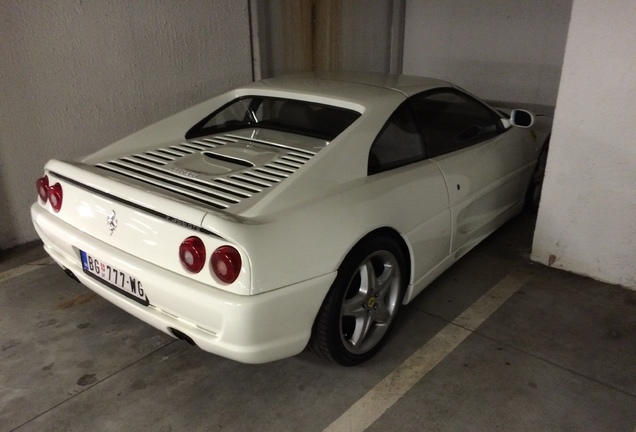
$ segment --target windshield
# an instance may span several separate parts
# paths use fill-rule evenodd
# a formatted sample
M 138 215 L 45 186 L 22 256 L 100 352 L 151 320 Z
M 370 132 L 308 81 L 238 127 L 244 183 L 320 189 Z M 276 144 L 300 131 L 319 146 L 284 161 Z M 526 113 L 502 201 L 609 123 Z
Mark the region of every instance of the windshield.
M 333 139 L 343 131 L 359 117 L 361 113 L 342 108 L 303 101 L 262 97 L 246 97 L 235 100 L 203 119 L 188 131 L 185 137 L 189 139 L 249 127 L 258 127 L 277 130 L 315 137 L 329 141 Z

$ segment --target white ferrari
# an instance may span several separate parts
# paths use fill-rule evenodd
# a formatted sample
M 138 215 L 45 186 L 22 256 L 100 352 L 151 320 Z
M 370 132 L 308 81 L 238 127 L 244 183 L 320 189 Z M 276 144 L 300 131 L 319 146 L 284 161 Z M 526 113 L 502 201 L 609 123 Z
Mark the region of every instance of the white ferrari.
M 48 253 L 69 275 L 117 306 L 157 328 L 215 354 L 247 363 L 262 363 L 298 354 L 306 348 L 341 365 L 356 365 L 372 357 L 384 344 L 401 305 L 409 302 L 446 269 L 489 234 L 524 208 L 538 205 L 551 124 L 550 118 L 521 110 L 506 111 L 495 108 L 448 82 L 409 76 L 333 73 L 271 78 L 238 88 L 170 117 L 76 162 L 50 160 L 37 184 L 38 200 L 31 208 L 32 219 Z

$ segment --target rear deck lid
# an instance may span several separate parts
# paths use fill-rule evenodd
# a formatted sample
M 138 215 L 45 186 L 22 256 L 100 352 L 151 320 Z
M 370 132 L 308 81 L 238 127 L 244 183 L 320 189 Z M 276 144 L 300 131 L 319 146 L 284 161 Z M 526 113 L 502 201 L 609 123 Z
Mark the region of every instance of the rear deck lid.
M 131 153 L 120 157 L 95 162 L 94 166 L 111 177 L 147 188 L 157 193 L 188 202 L 199 208 L 217 210 L 233 214 L 239 213 L 267 195 L 269 191 L 289 179 L 327 145 L 327 141 L 277 131 L 258 129 L 245 129 L 230 133 L 215 135 L 159 146 L 154 149 Z

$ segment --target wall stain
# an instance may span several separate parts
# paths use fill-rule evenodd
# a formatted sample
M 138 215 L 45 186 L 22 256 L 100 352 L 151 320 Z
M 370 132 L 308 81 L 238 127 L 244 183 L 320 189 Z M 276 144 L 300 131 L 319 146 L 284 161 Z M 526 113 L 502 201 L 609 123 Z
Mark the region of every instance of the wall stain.
M 335 70 L 339 69 L 341 29 L 342 23 L 341 13 L 343 0 L 283 0 L 283 19 L 281 25 L 283 29 L 284 41 L 282 47 L 284 68 L 285 72 L 305 71 L 310 70 L 314 71 Z

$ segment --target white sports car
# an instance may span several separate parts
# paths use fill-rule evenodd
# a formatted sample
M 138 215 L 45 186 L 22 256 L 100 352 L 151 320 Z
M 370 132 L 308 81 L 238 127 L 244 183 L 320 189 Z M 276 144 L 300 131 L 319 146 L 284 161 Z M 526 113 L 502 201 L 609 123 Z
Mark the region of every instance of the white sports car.
M 48 161 L 44 176 L 37 180 L 38 200 L 31 209 L 34 224 L 46 250 L 67 273 L 109 301 L 160 330 L 218 355 L 248 363 L 262 363 L 294 355 L 307 348 L 341 365 L 356 365 L 372 357 L 385 341 L 401 305 L 412 301 L 430 282 L 501 224 L 538 201 L 551 120 L 522 110 L 501 111 L 447 82 L 419 77 L 334 73 L 303 75 L 268 79 L 231 91 L 168 118 L 79 161 Z

